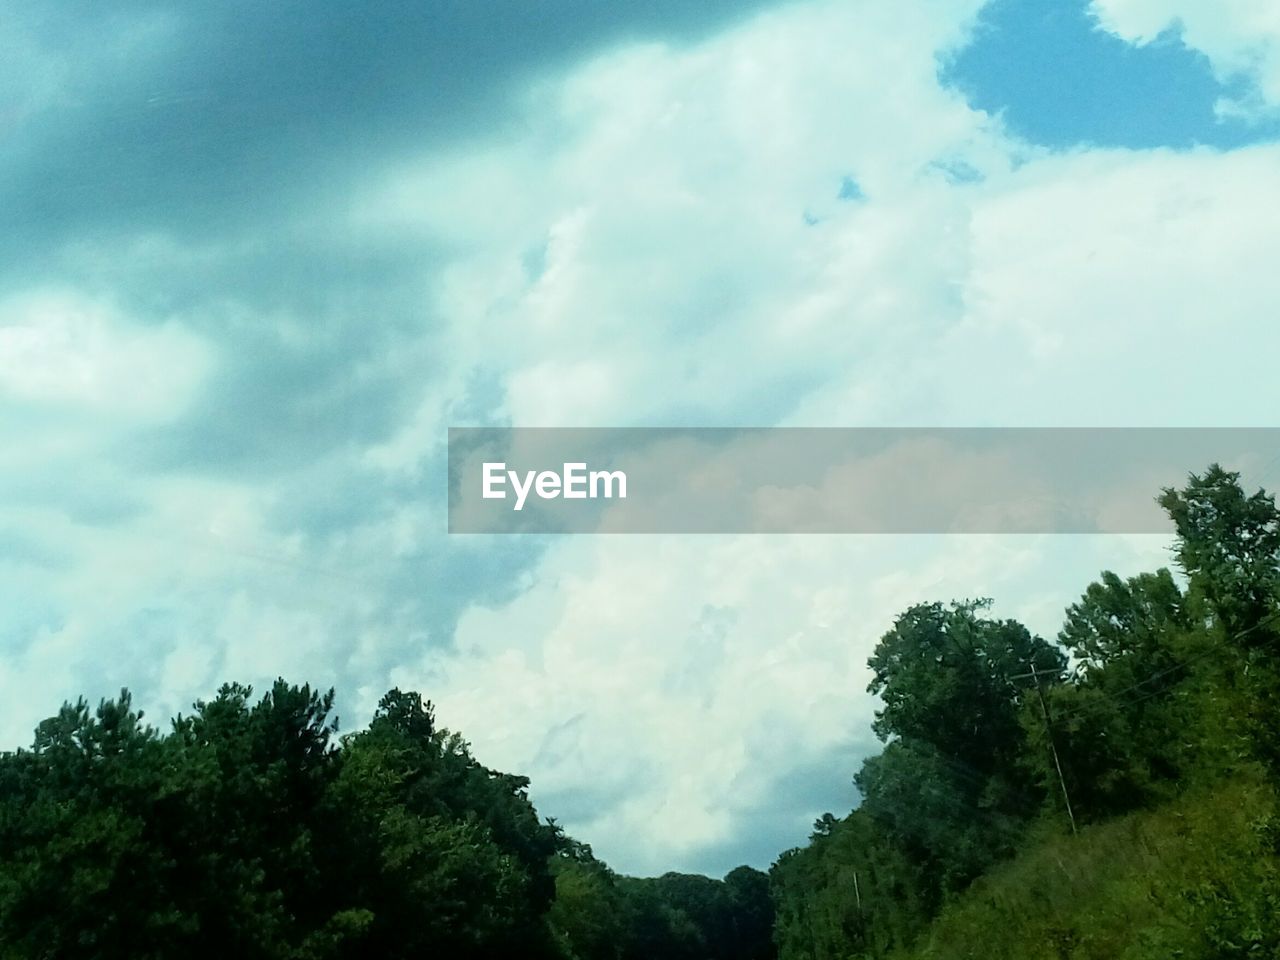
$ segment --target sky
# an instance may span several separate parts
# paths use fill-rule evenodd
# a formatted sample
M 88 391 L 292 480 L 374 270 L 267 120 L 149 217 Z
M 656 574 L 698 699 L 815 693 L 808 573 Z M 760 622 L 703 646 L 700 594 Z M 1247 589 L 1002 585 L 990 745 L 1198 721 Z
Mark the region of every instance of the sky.
M 445 445 L 449 426 L 1273 426 L 1280 295 L 1280 9 L 1270 0 L 923 0 L 600 4 L 594 0 L 271 4 L 59 1 L 16 5 L 0 22 L 0 746 L 18 747 L 64 699 L 110 697 L 126 686 L 158 725 L 230 679 L 263 686 L 276 677 L 337 688 L 342 729 L 358 730 L 389 687 L 419 690 L 487 765 L 531 776 L 533 801 L 618 870 L 642 875 L 762 866 L 807 838 L 814 818 L 858 802 L 850 777 L 876 744 L 865 660 L 896 614 L 917 601 L 983 596 L 1046 637 L 1102 568 L 1128 575 L 1169 563 L 1168 542 L 1154 536 L 708 536 L 450 537 L 445 531 Z M 1255 479 L 1275 485 L 1280 468 L 1267 463 Z

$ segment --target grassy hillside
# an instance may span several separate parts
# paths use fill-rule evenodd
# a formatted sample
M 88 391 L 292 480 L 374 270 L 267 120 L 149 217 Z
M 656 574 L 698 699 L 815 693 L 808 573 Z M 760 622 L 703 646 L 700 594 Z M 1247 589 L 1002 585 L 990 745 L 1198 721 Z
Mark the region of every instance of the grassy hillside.
M 1280 509 L 1264 490 L 1247 495 L 1235 474 L 1213 465 L 1181 490 L 1165 489 L 1158 499 L 1178 529 L 1174 555 L 1184 583 L 1166 568 L 1125 578 L 1106 570 L 1068 609 L 1056 643 L 1048 643 L 1017 622 L 990 617 L 986 600 L 915 604 L 895 620 L 868 660 L 882 705 L 871 726 L 886 745 L 854 774 L 862 802 L 846 818 L 820 817 L 807 846 L 784 852 L 771 869 L 779 960 L 1211 960 L 1280 957 L 1280 650 Z M 1062 807 L 1067 796 L 1082 830 L 1069 836 Z
M 1079 836 L 1048 836 L 988 874 L 943 910 L 913 951 L 897 954 L 898 960 L 1154 960 L 1280 956 L 1280 892 L 1270 824 L 1276 798 L 1260 779 L 1240 779 L 1210 791 L 1189 793 L 1170 804 L 1083 829 Z

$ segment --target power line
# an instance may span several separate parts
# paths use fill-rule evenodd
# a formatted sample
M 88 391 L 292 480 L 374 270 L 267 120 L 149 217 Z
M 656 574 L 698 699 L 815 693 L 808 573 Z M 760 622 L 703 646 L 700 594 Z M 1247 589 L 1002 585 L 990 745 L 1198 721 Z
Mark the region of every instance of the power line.
M 1158 689 L 1132 701 L 1126 701 L 1122 699 L 1125 695 L 1141 688 L 1154 681 L 1190 667 L 1211 655 L 1219 652 L 1218 646 L 1210 646 L 1199 653 L 1117 691 L 1108 693 L 1100 690 L 1096 691 L 1100 699 L 1105 702 L 1087 703 L 1059 713 L 1060 718 L 1065 720 L 1099 711 L 1111 703 L 1122 705 L 1140 702 L 1153 696 L 1166 692 L 1171 688 Z
M 1139 703 L 1165 692 L 1169 692 L 1169 688 L 1154 691 L 1128 702 L 1119 699 L 1125 695 L 1173 673 L 1186 669 L 1220 652 L 1223 647 L 1219 644 L 1211 644 L 1197 654 L 1115 692 L 1109 693 L 1098 692 L 1103 700 L 1118 702 L 1121 706 Z M 1245 630 L 1235 635 L 1234 640 L 1238 641 L 1248 635 L 1266 626 L 1280 618 L 1280 611 L 1276 611 Z M 1082 705 L 1059 715 L 1063 719 L 1085 715 L 1103 709 L 1106 704 L 1100 703 Z

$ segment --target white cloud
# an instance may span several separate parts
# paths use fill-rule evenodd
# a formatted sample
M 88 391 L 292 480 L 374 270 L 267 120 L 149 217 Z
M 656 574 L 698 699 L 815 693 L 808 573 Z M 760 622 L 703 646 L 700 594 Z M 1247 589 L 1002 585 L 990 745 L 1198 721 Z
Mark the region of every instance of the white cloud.
M 705 419 L 742 418 L 741 371 L 764 368 L 775 382 L 828 375 L 897 318 L 877 274 L 887 257 L 919 249 L 911 227 L 939 210 L 921 191 L 922 179 L 941 197 L 944 184 L 927 169 L 937 159 L 963 153 L 982 169 L 1009 166 L 997 131 L 936 81 L 935 51 L 958 41 L 977 3 L 915 4 L 889 8 L 824 3 L 787 7 L 689 50 L 646 45 L 604 56 L 530 97 L 529 135 L 519 142 L 408 166 L 357 206 L 359 228 L 416 229 L 446 238 L 460 253 L 447 270 L 437 307 L 457 330 L 456 354 L 506 369 L 510 413 L 526 425 L 642 422 L 670 416 L 676 406 Z M 838 256 L 872 289 L 855 331 L 834 330 L 820 288 Z M 876 203 L 857 211 L 836 200 L 843 176 L 853 174 Z M 856 221 L 865 241 L 806 225 L 805 216 Z M 898 299 L 898 313 L 926 303 Z M 815 289 L 812 302 L 796 302 L 797 292 Z M 676 379 L 679 395 L 657 386 Z
M 1221 112 L 1257 119 L 1280 109 L 1280 8 L 1271 0 L 1092 0 L 1092 7 L 1104 28 L 1135 44 L 1149 43 L 1168 29 L 1178 28 L 1184 42 L 1208 56 L 1217 75 L 1225 82 L 1244 77 L 1256 85 L 1256 90 L 1243 100 L 1224 102 L 1218 106 Z
M 831 779 L 846 784 L 857 766 L 853 756 L 874 750 L 866 659 L 895 616 L 914 602 L 995 594 L 1000 616 L 1018 616 L 1048 636 L 1057 631 L 1062 611 L 1107 562 L 1128 573 L 1155 566 L 1162 557 L 1162 538 L 1140 538 L 1131 543 L 1089 537 L 802 537 L 587 538 L 561 541 L 544 562 L 533 587 L 508 606 L 469 613 L 458 628 L 459 653 L 452 660 L 433 655 L 395 671 L 398 685 L 431 691 L 445 725 L 465 730 L 486 762 L 532 775 L 534 799 L 621 869 L 652 873 L 679 866 L 726 870 L 732 863 L 707 862 L 707 851 L 741 832 L 747 816 L 773 802 L 780 783 L 815 765 L 846 764 Z M 853 804 L 851 788 L 841 796 L 819 795 L 777 810 L 782 844 L 800 842 L 809 823 L 825 809 Z M 577 808 L 576 796 L 604 798 L 591 809 Z
M 935 85 L 932 50 L 946 31 L 912 47 L 903 34 L 821 5 L 789 9 L 689 52 L 646 47 L 593 64 L 541 100 L 544 124 L 570 113 L 574 135 L 566 142 L 536 133 L 507 153 L 433 164 L 396 180 L 396 211 L 458 239 L 442 302 L 470 356 L 483 352 L 505 371 L 510 415 L 523 425 L 664 423 L 696 410 L 695 422 L 750 422 L 764 415 L 796 424 L 1155 425 L 1261 422 L 1269 383 L 1263 367 L 1277 344 L 1269 310 L 1280 297 L 1265 257 L 1278 239 L 1265 198 L 1280 189 L 1276 150 L 1031 154 Z M 539 569 L 533 586 L 506 607 L 472 611 L 460 626 L 458 658 L 429 657 L 394 672 L 396 683 L 429 688 L 446 723 L 467 731 L 487 761 L 529 772 L 546 809 L 584 795 L 594 804 L 563 819 L 624 870 L 696 866 L 777 792 L 777 778 L 829 761 L 868 732 L 865 658 L 896 612 L 919 600 L 994 594 L 1002 612 L 1052 635 L 1064 609 L 1106 565 L 1128 574 L 1170 562 L 1161 538 L 851 539 L 818 538 L 580 540 L 560 544 Z M 961 152 L 987 175 L 983 184 L 950 185 L 929 164 Z M 865 187 L 867 203 L 840 204 L 834 196 L 846 171 Z M 523 259 L 545 239 L 544 270 L 531 276 Z M 471 209 L 501 209 L 500 226 L 467 216 Z M 809 56 L 769 57 L 775 46 Z M 803 840 L 802 815 L 789 842 Z
M 152 329 L 130 322 L 108 306 L 66 292 L 44 291 L 17 296 L 0 304 L 0 393 L 11 401 L 75 410 L 80 416 L 118 415 L 132 424 L 166 421 L 178 416 L 210 367 L 210 350 L 197 336 L 173 324 Z
M 919 252 L 887 259 L 872 276 L 880 297 L 920 297 L 900 314 L 888 314 L 873 367 L 845 379 L 834 377 L 809 395 L 792 418 L 799 424 L 895 423 L 934 426 L 1270 426 L 1268 358 L 1280 347 L 1280 331 L 1269 318 L 1280 299 L 1280 278 L 1269 266 L 1268 252 L 1280 242 L 1280 228 L 1268 212 L 1280 199 L 1280 148 L 1269 145 L 1231 152 L 1095 151 L 1040 158 L 940 203 L 935 220 L 919 215 Z M 852 312 L 853 298 L 869 291 L 835 274 L 827 298 Z M 911 334 L 896 338 L 893 331 L 905 326 Z
M 626 46 L 537 85 L 503 138 L 370 171 L 367 189 L 308 210 L 307 229 L 448 256 L 420 309 L 447 329 L 406 330 L 395 367 L 412 399 L 397 429 L 279 478 L 203 475 L 198 468 L 147 475 L 107 452 L 102 435 L 158 423 L 184 407 L 220 357 L 186 326 L 146 327 L 85 294 L 35 292 L 4 304 L 0 392 L 65 423 L 58 433 L 7 428 L 0 463 L 8 474 L 50 471 L 128 487 L 142 505 L 110 529 L 93 528 L 51 505 L 6 509 L 0 519 L 60 554 L 55 572 L 24 568 L 17 582 L 51 607 L 0 666 L 10 743 L 65 695 L 154 674 L 152 716 L 182 707 L 218 680 L 287 677 L 340 685 L 360 723 L 387 685 L 413 686 L 439 702 L 442 721 L 473 739 L 484 763 L 532 774 L 536 799 L 622 869 L 647 871 L 703 865 L 756 811 L 778 809 L 784 843 L 801 842 L 808 817 L 852 798 L 839 790 L 783 803 L 779 784 L 807 769 L 838 766 L 833 782 L 845 783 L 869 739 L 865 657 L 896 613 L 915 601 L 987 594 L 1045 634 L 1103 565 L 1129 574 L 1167 561 L 1159 540 L 1111 538 L 587 538 L 560 541 L 508 602 L 473 602 L 458 631 L 458 654 L 443 655 L 418 595 L 438 580 L 470 602 L 472 542 L 442 540 L 443 519 L 425 491 L 444 435 L 477 373 L 492 381 L 517 425 L 786 423 L 799 425 L 1186 424 L 1261 422 L 1269 415 L 1280 279 L 1267 258 L 1280 239 L 1270 213 L 1280 199 L 1278 150 L 1038 154 L 938 83 L 936 53 L 962 41 L 978 0 L 789 4 L 693 46 Z M 373 508 L 310 538 L 272 525 L 271 515 L 300 491 L 336 509 L 365 498 L 371 473 L 405 483 Z M 951 184 L 934 163 L 961 158 L 983 174 L 983 183 Z M 843 177 L 856 177 L 866 201 L 837 200 Z M 290 321 L 290 343 L 319 335 L 304 316 Z M 280 314 L 241 315 L 240 327 L 282 323 Z M 1136 18 L 1115 28 L 1136 37 L 1153 28 Z M 418 581 L 398 561 L 425 556 Z

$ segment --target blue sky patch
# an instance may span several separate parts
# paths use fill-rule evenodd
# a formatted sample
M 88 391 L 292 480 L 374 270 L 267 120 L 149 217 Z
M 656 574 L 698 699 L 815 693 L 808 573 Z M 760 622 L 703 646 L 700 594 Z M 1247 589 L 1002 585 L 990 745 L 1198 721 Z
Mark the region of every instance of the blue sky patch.
M 1280 137 L 1280 123 L 1250 124 L 1240 120 L 1218 118 L 1214 105 L 1223 98 L 1236 99 L 1249 89 L 1244 79 L 1226 84 L 1214 77 L 1208 58 L 1185 45 L 1177 32 L 1167 32 L 1149 44 L 1134 46 L 1100 28 L 1084 0 L 994 0 L 982 14 L 973 41 L 942 66 L 941 80 L 962 90 L 973 107 L 1003 115 L 1012 132 L 1038 144 L 1060 149 L 1087 143 L 1093 146 L 1139 148 L 1209 146 L 1231 148 Z
M 964 184 L 980 182 L 984 179 L 982 172 L 968 162 L 960 158 L 950 158 L 936 161 L 929 165 L 930 169 L 937 171 L 951 184 Z
M 865 199 L 866 195 L 859 184 L 853 176 L 845 175 L 842 180 L 837 195 L 837 199 L 845 201 L 856 201 Z

